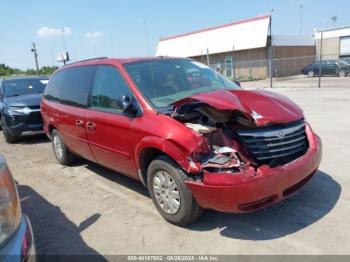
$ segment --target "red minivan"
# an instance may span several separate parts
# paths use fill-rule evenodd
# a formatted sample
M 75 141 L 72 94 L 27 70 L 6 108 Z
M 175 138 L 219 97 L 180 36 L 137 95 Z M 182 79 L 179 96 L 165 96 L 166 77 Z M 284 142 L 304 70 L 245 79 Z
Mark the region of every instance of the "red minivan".
M 316 172 L 321 160 L 321 141 L 304 119 L 302 110 L 294 103 L 285 97 L 272 92 L 243 90 L 236 84 L 204 65 L 193 60 L 181 58 L 156 57 L 151 58 L 113 59 L 102 58 L 83 61 L 67 65 L 56 71 L 47 85 L 41 107 L 45 132 L 51 139 L 55 156 L 62 165 L 70 165 L 77 155 L 140 181 L 147 187 L 156 208 L 165 219 L 177 225 L 185 226 L 197 219 L 205 208 L 234 213 L 254 211 L 274 204 L 290 196 L 304 186 Z

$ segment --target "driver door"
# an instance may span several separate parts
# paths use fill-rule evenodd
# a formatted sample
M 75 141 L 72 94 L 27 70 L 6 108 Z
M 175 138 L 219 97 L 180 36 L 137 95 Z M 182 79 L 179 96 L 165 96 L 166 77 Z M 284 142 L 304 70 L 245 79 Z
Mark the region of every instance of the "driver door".
M 90 147 L 97 162 L 102 165 L 127 175 L 137 176 L 137 170 L 132 160 L 131 162 L 134 144 L 132 140 L 132 126 L 133 118 L 125 115 L 117 103 L 117 99 L 124 95 L 131 96 L 129 88 L 124 79 L 116 67 L 107 65 L 103 65 L 98 67 L 96 72 L 95 79 L 92 91 L 89 110 L 88 109 L 85 116 L 86 122 L 86 128 Z

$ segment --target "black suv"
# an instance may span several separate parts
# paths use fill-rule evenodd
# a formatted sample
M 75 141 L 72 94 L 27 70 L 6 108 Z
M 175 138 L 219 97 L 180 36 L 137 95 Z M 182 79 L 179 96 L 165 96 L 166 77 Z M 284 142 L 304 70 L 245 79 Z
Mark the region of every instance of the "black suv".
M 43 92 L 48 81 L 48 77 L 22 77 L 18 78 L 4 79 L 0 80 L 0 129 L 2 128 L 6 142 L 13 143 L 19 140 L 23 136 L 32 135 L 42 133 L 43 125 L 41 115 L 40 104 Z
M 301 70 L 301 73 L 310 77 L 315 77 L 313 76 L 319 75 L 319 70 L 321 65 L 322 75 L 334 75 L 342 77 L 349 75 L 350 71 L 350 64 L 342 60 L 324 60 L 320 62 L 313 63 L 306 66 Z

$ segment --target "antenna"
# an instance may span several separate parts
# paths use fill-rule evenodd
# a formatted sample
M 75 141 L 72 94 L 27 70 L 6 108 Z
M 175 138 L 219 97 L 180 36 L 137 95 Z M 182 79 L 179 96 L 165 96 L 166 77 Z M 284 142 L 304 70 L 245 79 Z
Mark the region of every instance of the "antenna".
M 65 53 L 66 52 L 67 52 L 66 46 L 65 35 L 65 29 L 63 28 L 61 29 L 62 35 L 62 40 Z
M 151 55 L 150 48 L 149 40 L 148 29 L 146 18 L 144 18 L 145 35 L 146 44 L 147 48 L 147 51 L 149 56 Z

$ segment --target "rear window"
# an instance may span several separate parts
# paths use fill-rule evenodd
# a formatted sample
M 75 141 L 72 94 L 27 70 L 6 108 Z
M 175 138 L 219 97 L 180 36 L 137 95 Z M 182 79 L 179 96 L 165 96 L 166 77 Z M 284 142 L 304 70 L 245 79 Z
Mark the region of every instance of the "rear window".
M 47 82 L 47 79 L 18 79 L 14 80 L 8 80 L 3 82 L 3 88 L 4 96 L 7 97 L 12 97 L 24 95 L 33 94 L 43 93 Z
M 50 81 L 45 91 L 45 98 L 49 100 L 58 101 L 62 103 L 74 106 L 82 107 L 86 107 L 88 104 L 88 99 L 90 91 L 93 81 L 96 68 L 95 66 L 85 66 L 81 67 L 76 67 L 68 69 L 63 70 L 55 74 Z

